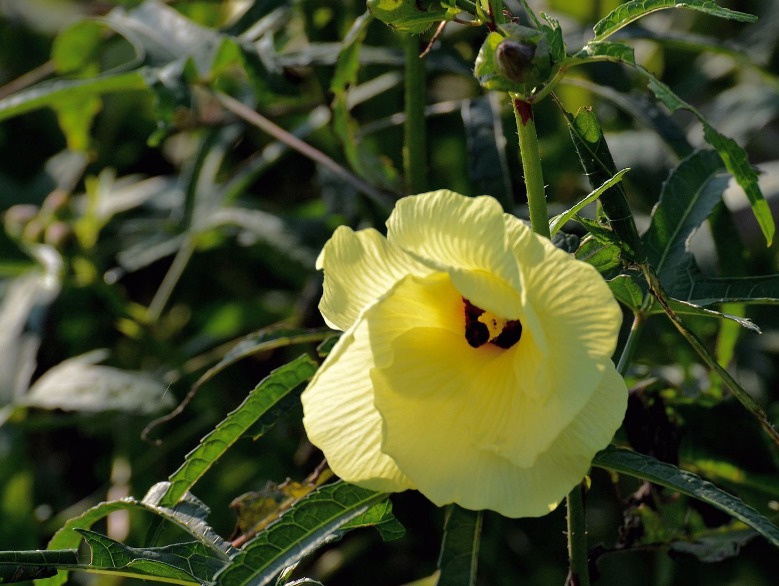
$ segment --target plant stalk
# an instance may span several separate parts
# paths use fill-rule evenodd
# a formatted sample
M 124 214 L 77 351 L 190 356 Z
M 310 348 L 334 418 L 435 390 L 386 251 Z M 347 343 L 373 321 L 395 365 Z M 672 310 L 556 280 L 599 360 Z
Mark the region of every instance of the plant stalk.
M 549 222 L 542 169 L 534 119 L 532 105 L 517 98 L 512 98 L 519 139 L 531 224 L 533 231 L 550 239 Z
M 568 513 L 567 518 L 568 546 L 570 565 L 570 586 L 590 586 L 589 563 L 586 529 L 584 502 L 582 491 L 582 484 L 575 487 L 566 498 Z
M 526 187 L 532 230 L 538 234 L 550 238 L 549 222 L 540 155 L 532 108 L 530 104 L 512 96 Z M 588 563 L 589 552 L 587 542 L 585 515 L 581 484 L 577 484 L 566 498 L 568 513 L 568 546 L 572 586 L 590 586 Z M 494 10 L 499 5 L 502 11 L 502 2 L 492 4 Z
M 406 66 L 405 71 L 405 114 L 403 159 L 407 190 L 409 194 L 417 194 L 425 191 L 427 163 L 425 103 L 426 103 L 426 86 L 425 63 L 424 59 L 420 58 L 420 41 L 418 36 L 406 34 L 405 39 Z
M 634 319 L 633 323 L 618 363 L 617 368 L 618 373 L 624 377 L 631 362 L 637 348 L 640 337 L 644 327 L 646 318 L 640 313 L 636 313 Z
M 703 343 L 684 323 L 669 305 L 666 295 L 661 286 L 657 277 L 652 270 L 644 265 L 642 268 L 646 279 L 650 286 L 650 292 L 657 300 L 669 318 L 677 329 L 696 351 L 706 364 L 710 368 L 720 376 L 725 384 L 748 411 L 756 418 L 763 429 L 778 446 L 779 444 L 779 432 L 769 420 L 765 411 L 759 403 L 749 395 L 707 349 Z
M 505 23 L 504 9 L 503 4 L 503 0 L 490 0 L 490 4 L 492 11 L 492 15 L 495 25 L 500 25 Z

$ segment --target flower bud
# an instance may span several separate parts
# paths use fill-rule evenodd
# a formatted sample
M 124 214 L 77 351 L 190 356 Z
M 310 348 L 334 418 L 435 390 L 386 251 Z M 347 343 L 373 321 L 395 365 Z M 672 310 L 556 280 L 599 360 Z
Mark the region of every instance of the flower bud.
M 496 66 L 498 73 L 508 80 L 520 83 L 525 83 L 536 51 L 536 46 L 532 44 L 525 42 L 506 39 L 499 44 L 495 51 Z

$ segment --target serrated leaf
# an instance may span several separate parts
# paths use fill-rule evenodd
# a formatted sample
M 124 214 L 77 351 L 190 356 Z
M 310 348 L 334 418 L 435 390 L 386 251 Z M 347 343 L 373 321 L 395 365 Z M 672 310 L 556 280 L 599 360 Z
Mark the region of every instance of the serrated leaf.
M 597 84 L 581 78 L 566 77 L 562 83 L 583 88 L 610 101 L 649 128 L 655 131 L 673 151 L 680 160 L 692 153 L 693 148 L 688 141 L 684 132 L 668 114 L 666 110 L 661 108 L 656 101 L 643 92 L 622 93 L 608 86 Z
M 435 23 L 453 18 L 453 14 L 449 10 L 443 9 L 439 0 L 368 0 L 367 5 L 372 14 L 378 19 L 396 30 L 411 34 L 421 34 L 425 32 Z
M 629 275 L 620 275 L 607 282 L 616 299 L 634 312 L 642 311 L 646 315 L 662 314 L 663 310 L 656 301 L 652 300 L 648 305 L 644 305 L 648 292 L 645 281 L 641 280 L 641 286 L 637 283 L 635 278 Z M 741 316 L 734 315 L 709 309 L 681 300 L 668 298 L 668 306 L 678 315 L 683 315 L 687 316 L 725 319 L 736 323 L 757 333 L 761 333 L 760 328 L 750 320 Z
M 444 528 L 444 536 L 438 563 L 439 575 L 435 586 L 474 586 L 476 582 L 476 577 L 483 516 L 482 512 L 463 509 L 457 505 L 450 505 L 447 512 Z
M 580 108 L 575 116 L 565 112 L 565 119 L 568 124 L 571 137 L 583 168 L 592 188 L 597 189 L 616 175 L 617 170 L 600 126 L 594 113 L 591 108 Z M 640 263 L 646 258 L 642 243 L 638 235 L 623 185 L 619 182 L 600 194 L 600 198 L 603 210 L 614 233 L 619 237 L 620 245 L 630 258 Z
M 692 254 L 689 250 L 689 243 L 698 228 L 711 214 L 715 207 L 721 200 L 722 194 L 730 181 L 723 163 L 716 151 L 701 150 L 696 151 L 686 158 L 670 173 L 668 178 L 663 184 L 659 200 L 653 211 L 650 226 L 643 237 L 649 260 L 667 291 L 673 291 L 677 282 L 683 281 Z
M 623 177 L 630 169 L 628 168 L 619 172 L 605 182 L 572 207 L 560 214 L 554 217 L 550 222 L 550 232 L 552 236 L 568 221 L 581 211 L 585 207 L 599 198 L 601 194 L 621 181 Z
M 146 511 L 174 524 L 211 550 L 214 555 L 226 561 L 238 551 L 223 540 L 208 524 L 206 520 L 209 510 L 201 501 L 188 492 L 174 508 L 159 507 L 160 500 L 169 488 L 169 482 L 162 482 L 153 486 L 142 501 L 129 497 L 120 500 L 101 503 L 78 516 L 67 521 L 63 527 L 55 533 L 48 545 L 48 550 L 64 550 L 77 548 L 82 539 L 77 530 L 88 529 L 97 522 L 115 511 L 128 510 Z M 67 581 L 67 572 L 62 573 L 39 582 L 38 586 L 59 586 Z
M 77 531 L 85 540 L 90 549 L 90 569 L 135 574 L 142 576 L 152 576 L 165 581 L 193 582 L 203 584 L 209 583 L 217 572 L 224 567 L 227 562 L 213 557 L 210 550 L 198 542 L 180 543 L 162 547 L 144 548 L 129 547 L 98 533 L 81 529 Z
M 311 359 L 304 355 L 290 363 L 275 370 L 258 385 L 238 408 L 233 411 L 210 433 L 201 440 L 199 446 L 186 456 L 184 464 L 170 476 L 170 487 L 160 501 L 161 506 L 171 506 L 178 502 L 206 471 L 239 439 L 247 433 L 252 432 L 256 436 L 260 435 L 282 414 L 289 409 L 282 402 L 285 397 L 313 376 L 318 366 Z
M 67 549 L 65 550 L 50 550 L 22 551 L 0 552 L 0 584 L 19 582 L 33 580 L 44 580 L 56 574 L 58 567 L 71 565 L 76 566 L 80 564 L 77 549 Z
M 593 29 L 596 35 L 595 40 L 601 40 L 634 21 L 653 12 L 670 8 L 687 8 L 708 14 L 712 16 L 744 22 L 755 22 L 758 18 L 752 15 L 723 8 L 711 0 L 687 0 L 683 1 L 671 0 L 634 0 L 620 5 L 595 25 Z
M 296 504 L 276 522 L 245 545 L 240 554 L 235 557 L 232 563 L 216 576 L 216 584 L 220 586 L 264 586 L 272 581 L 285 568 L 294 564 L 328 541 L 338 537 L 340 529 L 350 521 L 358 517 L 386 498 L 386 494 L 373 492 L 340 481 L 333 484 L 322 487 Z
M 757 174 L 750 164 L 746 152 L 733 140 L 719 133 L 698 110 L 674 94 L 668 86 L 658 80 L 643 68 L 638 68 L 648 79 L 650 88 L 657 98 L 661 101 L 673 112 L 680 109 L 685 109 L 693 113 L 703 125 L 705 140 L 716 149 L 728 170 L 744 190 L 750 202 L 754 214 L 769 245 L 772 243 L 775 231 L 775 226 L 770 209 L 759 187 Z
M 461 111 L 462 118 L 465 128 L 469 175 L 478 188 L 479 193 L 491 195 L 501 202 L 505 209 L 511 209 L 512 203 L 511 181 L 505 152 L 506 142 L 495 94 L 464 101 Z
M 572 57 L 572 60 L 581 59 L 586 59 L 589 61 L 596 61 L 601 60 L 615 62 L 621 62 L 631 64 L 635 63 L 634 48 L 621 42 L 597 41 L 591 41 Z
M 700 500 L 743 522 L 756 531 L 774 545 L 779 547 L 779 529 L 763 516 L 739 499 L 718 488 L 714 485 L 689 472 L 659 461 L 654 458 L 628 450 L 611 446 L 596 455 L 593 461 L 594 466 L 646 480 Z
M 365 527 L 374 527 L 380 534 L 384 541 L 392 541 L 402 538 L 406 532 L 405 528 L 397 519 L 393 513 L 393 506 L 391 501 L 388 499 L 375 505 L 361 515 L 350 521 L 341 527 L 341 531 L 350 530 Z

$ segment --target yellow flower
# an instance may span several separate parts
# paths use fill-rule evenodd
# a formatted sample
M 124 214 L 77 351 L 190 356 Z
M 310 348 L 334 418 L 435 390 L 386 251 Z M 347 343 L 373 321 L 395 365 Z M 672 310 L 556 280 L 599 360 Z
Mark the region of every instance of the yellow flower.
M 371 229 L 356 232 L 340 226 L 326 245 L 317 263 L 326 273 L 320 309 L 328 325 L 345 332 L 303 394 L 304 424 L 311 442 L 322 449 L 335 473 L 347 481 L 377 491 L 416 489 L 439 506 L 453 502 L 472 510 L 491 509 L 509 517 L 540 516 L 549 513 L 586 474 L 594 454 L 608 444 L 624 417 L 628 392 L 612 361 L 622 312 L 596 269 L 555 248 L 550 241 L 535 234 L 491 197 L 469 198 L 446 190 L 401 199 L 387 222 L 388 238 Z

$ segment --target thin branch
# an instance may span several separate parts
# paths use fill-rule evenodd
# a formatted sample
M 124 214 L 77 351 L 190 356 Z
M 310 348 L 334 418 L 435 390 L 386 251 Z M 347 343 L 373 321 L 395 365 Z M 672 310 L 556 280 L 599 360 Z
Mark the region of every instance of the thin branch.
M 324 153 L 313 147 L 237 100 L 221 92 L 214 92 L 214 96 L 226 109 L 280 141 L 312 160 L 328 168 L 345 181 L 367 196 L 378 205 L 387 210 L 394 208 L 395 199 L 392 195 L 371 185 L 346 169 Z

